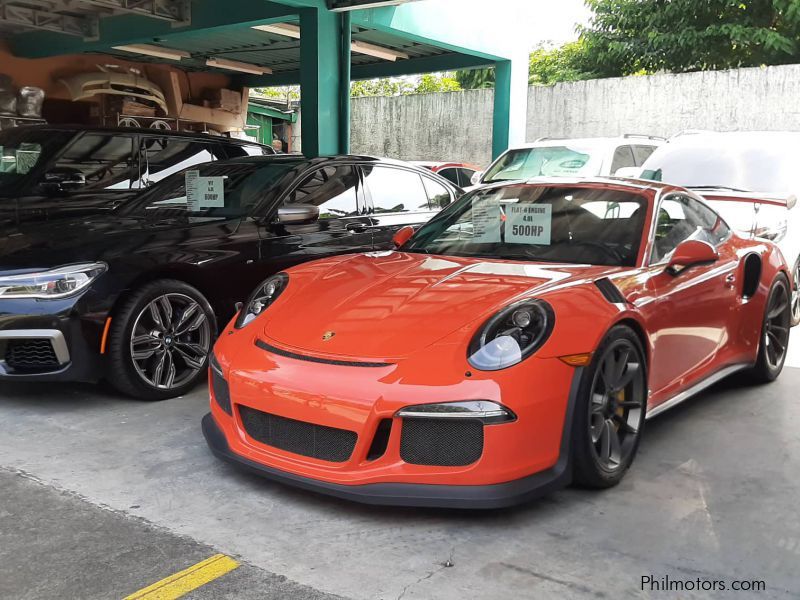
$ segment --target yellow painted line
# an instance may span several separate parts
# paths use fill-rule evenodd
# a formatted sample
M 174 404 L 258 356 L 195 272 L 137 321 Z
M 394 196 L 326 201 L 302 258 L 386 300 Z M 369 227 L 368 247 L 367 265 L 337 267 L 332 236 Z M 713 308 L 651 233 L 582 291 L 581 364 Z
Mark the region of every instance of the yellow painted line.
M 181 597 L 190 592 L 219 578 L 240 566 L 238 562 L 224 554 L 217 554 L 188 568 L 127 596 L 124 600 L 174 600 Z

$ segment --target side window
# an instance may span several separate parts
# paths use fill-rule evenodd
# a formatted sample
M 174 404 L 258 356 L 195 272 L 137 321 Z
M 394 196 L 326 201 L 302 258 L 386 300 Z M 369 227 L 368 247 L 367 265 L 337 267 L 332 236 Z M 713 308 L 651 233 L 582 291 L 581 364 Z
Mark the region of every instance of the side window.
M 353 166 L 334 166 L 318 169 L 303 179 L 300 185 L 291 192 L 285 201 L 286 204 L 310 204 L 320 208 L 320 220 L 360 216 L 364 211 L 358 199 L 358 176 Z
M 619 146 L 616 150 L 612 162 L 610 173 L 613 176 L 619 169 L 629 167 L 635 167 L 636 165 L 631 145 L 625 145 L 623 146 Z
M 215 144 L 206 143 L 190 139 L 165 137 L 142 136 L 142 179 L 145 184 L 152 184 L 185 168 L 198 164 L 225 158 L 220 147 Z
M 443 184 L 427 177 L 422 177 L 429 202 L 429 210 L 438 210 L 447 206 L 451 203 L 452 200 L 450 192 Z
M 457 185 L 462 188 L 467 187 L 472 185 L 471 180 L 476 171 L 472 169 L 460 168 L 459 171 L 459 182 Z
M 134 153 L 134 137 L 116 134 L 84 134 L 72 143 L 56 161 L 55 168 L 79 171 L 85 176 L 86 184 L 80 189 L 93 191 L 130 189 L 138 179 L 139 166 Z
M 692 198 L 682 195 L 673 195 L 665 198 L 661 203 L 658 210 L 653 249 L 651 259 L 651 263 L 655 264 L 663 261 L 682 242 L 691 239 L 705 241 L 715 246 L 729 238 L 730 230 L 723 220 L 714 211 Z
M 651 155 L 656 150 L 656 146 L 636 145 L 632 146 L 635 162 L 635 166 L 642 166 Z
M 446 168 L 438 171 L 438 175 L 446 179 L 455 185 L 459 185 L 459 176 L 458 169 L 454 168 Z
M 365 179 L 370 192 L 374 214 L 411 212 L 419 210 L 428 210 L 428 197 L 420 175 L 416 172 L 393 168 L 376 166 L 372 167 L 366 166 L 364 168 Z

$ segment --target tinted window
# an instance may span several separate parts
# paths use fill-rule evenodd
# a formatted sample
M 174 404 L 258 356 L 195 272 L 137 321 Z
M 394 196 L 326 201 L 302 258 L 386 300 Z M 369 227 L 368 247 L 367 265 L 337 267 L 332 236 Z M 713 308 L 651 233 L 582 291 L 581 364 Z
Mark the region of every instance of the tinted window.
M 614 154 L 611 167 L 610 174 L 614 175 L 620 168 L 635 167 L 636 165 L 632 149 L 628 144 L 617 148 Z
M 729 237 L 730 232 L 726 224 L 714 211 L 692 198 L 681 195 L 673 195 L 664 199 L 661 203 L 658 210 L 651 262 L 658 263 L 662 261 L 683 241 L 693 239 L 704 241 L 716 246 Z
M 296 189 L 290 193 L 285 202 L 289 204 L 310 204 L 320 208 L 320 219 L 331 219 L 356 216 L 364 212 L 359 205 L 357 192 L 358 184 L 358 174 L 352 166 L 340 166 L 338 167 L 326 167 L 315 171 L 304 179 Z
M 452 199 L 449 190 L 441 183 L 427 177 L 423 177 L 424 186 L 428 197 L 429 203 L 428 205 L 431 210 L 438 210 L 445 207 L 451 203 Z
M 85 190 L 92 190 L 96 191 L 107 190 L 130 189 L 138 179 L 138 162 L 135 158 L 133 137 L 116 134 L 85 134 L 73 142 L 57 160 L 55 167 L 61 169 L 73 169 L 83 173 L 86 180 Z
M 636 166 L 642 166 L 645 162 L 653 153 L 656 149 L 656 146 L 635 145 L 637 146 L 632 146 Z
M 476 171 L 472 169 L 461 168 L 458 169 L 459 173 L 459 181 L 457 185 L 462 188 L 472 185 L 471 180 Z
M 145 183 L 154 183 L 193 165 L 226 158 L 221 152 L 221 147 L 215 144 L 180 138 L 143 136 L 142 141 L 142 178 Z
M 248 215 L 261 201 L 268 190 L 297 165 L 293 163 L 273 164 L 216 164 L 212 163 L 172 175 L 150 188 L 133 201 L 122 205 L 117 211 L 121 215 L 132 215 L 155 219 L 171 219 L 201 221 L 205 219 L 233 218 Z M 196 183 L 195 188 L 201 191 L 208 190 L 209 179 L 213 180 L 213 194 L 195 196 L 190 204 L 186 187 L 187 173 L 197 173 L 201 179 Z
M 452 183 L 459 186 L 459 178 L 458 169 L 454 168 L 447 168 L 439 171 L 438 170 L 438 174 Z
M 364 171 L 372 202 L 374 213 L 393 213 L 426 210 L 428 203 L 428 197 L 420 175 L 415 172 L 387 167 L 365 167 Z

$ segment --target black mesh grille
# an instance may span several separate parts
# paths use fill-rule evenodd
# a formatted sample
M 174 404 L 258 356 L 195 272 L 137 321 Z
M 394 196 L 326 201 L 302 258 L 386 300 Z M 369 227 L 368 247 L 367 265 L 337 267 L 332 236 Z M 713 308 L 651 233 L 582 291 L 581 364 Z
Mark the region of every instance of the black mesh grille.
M 210 372 L 211 384 L 215 400 L 222 410 L 231 416 L 232 414 L 229 385 L 222 375 L 220 366 L 215 356 L 212 354 L 210 360 Z
M 15 370 L 31 370 L 54 369 L 59 367 L 59 362 L 55 354 L 51 341 L 48 339 L 16 339 L 8 341 L 5 354 L 5 361 L 8 366 Z
M 358 437 L 355 432 L 294 420 L 266 413 L 244 406 L 238 408 L 245 430 L 249 436 L 260 443 L 293 453 L 332 462 L 345 462 L 351 457 Z
M 482 455 L 484 442 L 483 423 L 474 419 L 404 419 L 402 424 L 400 453 L 403 460 L 410 464 L 438 466 L 464 466 L 476 462 Z

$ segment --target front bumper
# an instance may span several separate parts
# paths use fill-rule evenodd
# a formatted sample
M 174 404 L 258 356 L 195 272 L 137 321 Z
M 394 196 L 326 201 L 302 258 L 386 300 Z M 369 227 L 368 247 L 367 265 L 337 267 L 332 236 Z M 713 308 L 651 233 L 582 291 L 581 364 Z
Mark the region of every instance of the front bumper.
M 99 345 L 102 334 L 103 317 L 86 315 L 79 297 L 57 300 L 0 300 L 0 381 L 96 381 L 102 376 L 102 358 L 99 353 Z
M 207 443 L 213 454 L 223 460 L 277 482 L 310 491 L 364 504 L 417 507 L 463 509 L 498 509 L 525 503 L 568 485 L 571 481 L 571 473 L 568 463 L 568 452 L 564 453 L 553 468 L 514 481 L 488 485 L 460 485 L 393 483 L 379 483 L 356 485 L 345 485 L 318 480 L 270 467 L 248 459 L 231 451 L 224 434 L 211 413 L 207 413 L 202 420 L 202 430 Z
M 204 419 L 203 429 L 209 446 L 217 456 L 284 483 L 360 502 L 410 506 L 469 508 L 497 508 L 524 502 L 570 482 L 569 444 L 576 389 L 581 372 L 555 359 L 529 359 L 521 368 L 491 373 L 465 373 L 465 358 L 459 346 L 436 348 L 433 352 L 388 365 L 344 364 L 268 348 L 245 335 L 222 335 L 217 345 L 218 370 L 225 384 L 211 377 L 211 414 Z M 480 444 L 477 455 L 471 443 L 461 444 L 469 428 L 457 430 L 416 425 L 440 423 L 448 419 L 402 417 L 397 412 L 409 406 L 480 399 L 506 406 L 517 417 L 513 421 L 484 425 L 477 434 Z M 341 453 L 344 437 L 333 440 L 328 435 L 349 436 L 350 445 Z M 253 413 L 259 413 L 265 422 L 253 429 Z M 377 444 L 382 425 L 388 427 L 382 444 Z M 313 447 L 303 447 L 302 440 L 313 440 Z M 334 445 L 317 444 L 323 437 Z M 216 396 L 224 389 L 224 402 Z

